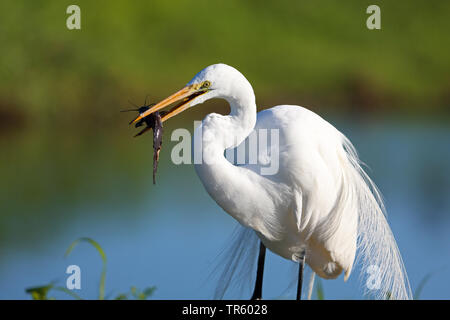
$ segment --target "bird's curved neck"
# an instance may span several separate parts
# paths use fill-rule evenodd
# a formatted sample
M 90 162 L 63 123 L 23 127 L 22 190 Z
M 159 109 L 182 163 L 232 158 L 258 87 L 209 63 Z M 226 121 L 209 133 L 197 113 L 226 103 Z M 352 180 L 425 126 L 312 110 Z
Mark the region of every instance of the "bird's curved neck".
M 230 104 L 230 113 L 225 116 L 217 114 L 209 114 L 204 120 L 202 124 L 203 137 L 202 140 L 203 144 L 202 149 L 204 157 L 224 158 L 224 150 L 238 146 L 254 129 L 256 121 L 256 105 L 253 91 L 252 93 L 239 98 L 231 97 L 224 97 L 226 101 Z
M 247 225 L 248 218 L 247 214 L 238 208 L 239 204 L 239 199 L 244 196 L 245 189 L 242 188 L 248 178 L 247 173 L 248 170 L 231 164 L 225 157 L 224 152 L 226 149 L 235 147 L 241 143 L 254 129 L 256 121 L 256 102 L 252 91 L 246 98 L 224 97 L 229 103 L 231 112 L 226 116 L 215 114 L 210 114 L 203 120 L 200 131 L 195 132 L 195 139 L 199 141 L 198 135 L 202 134 L 202 151 L 203 159 L 202 163 L 195 166 L 197 173 L 206 189 L 215 201 L 226 211 L 243 224 Z

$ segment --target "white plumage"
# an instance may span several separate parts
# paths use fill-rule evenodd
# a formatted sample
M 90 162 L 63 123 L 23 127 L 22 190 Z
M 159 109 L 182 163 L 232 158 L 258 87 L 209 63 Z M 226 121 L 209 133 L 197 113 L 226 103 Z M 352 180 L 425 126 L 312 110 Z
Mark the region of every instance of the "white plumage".
M 344 273 L 346 279 L 350 276 L 358 249 L 364 268 L 375 265 L 381 278 L 380 287 L 376 292 L 377 298 L 411 299 L 411 293 L 406 273 L 395 241 L 384 215 L 384 210 L 378 190 L 360 166 L 356 151 L 348 139 L 334 127 L 315 113 L 299 106 L 281 105 L 257 113 L 255 98 L 252 86 L 238 70 L 223 64 L 216 64 L 206 68 L 196 75 L 181 92 L 170 97 L 148 111 L 158 110 L 174 100 L 185 98 L 183 110 L 212 98 L 224 98 L 230 105 L 230 114 L 225 116 L 213 113 L 207 115 L 195 133 L 202 142 L 203 162 L 194 167 L 208 193 L 223 209 L 245 227 L 254 230 L 264 245 L 275 253 L 287 259 L 295 260 L 302 251 L 306 253 L 306 262 L 317 275 L 323 278 L 332 279 Z M 224 151 L 247 142 L 252 131 L 261 129 L 276 129 L 279 135 L 279 143 L 275 146 L 269 144 L 265 152 L 271 152 L 273 146 L 279 148 L 279 171 L 273 175 L 261 175 L 261 164 L 235 165 L 225 159 Z M 229 264 L 227 281 L 231 280 L 229 271 L 235 269 Z M 242 249 L 246 244 L 241 242 L 237 245 Z M 226 288 L 227 283 L 221 283 L 222 289 Z M 230 257 L 235 263 L 237 257 Z

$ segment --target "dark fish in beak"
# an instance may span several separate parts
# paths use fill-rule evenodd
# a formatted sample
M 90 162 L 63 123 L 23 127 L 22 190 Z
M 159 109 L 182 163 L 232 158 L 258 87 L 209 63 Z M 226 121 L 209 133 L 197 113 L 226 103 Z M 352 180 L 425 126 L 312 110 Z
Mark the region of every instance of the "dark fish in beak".
M 162 144 L 163 130 L 163 122 L 161 118 L 163 116 L 168 112 L 164 111 L 159 112 L 157 111 L 146 116 L 135 123 L 135 128 L 141 127 L 145 122 L 146 127 L 134 136 L 135 137 L 139 136 L 152 129 L 153 133 L 153 148 L 154 152 L 153 161 L 153 184 L 156 184 L 156 173 L 158 165 L 159 159 L 159 155 L 161 148 Z M 140 115 L 149 109 L 152 105 L 145 105 L 136 109 L 124 110 L 125 111 L 137 111 Z

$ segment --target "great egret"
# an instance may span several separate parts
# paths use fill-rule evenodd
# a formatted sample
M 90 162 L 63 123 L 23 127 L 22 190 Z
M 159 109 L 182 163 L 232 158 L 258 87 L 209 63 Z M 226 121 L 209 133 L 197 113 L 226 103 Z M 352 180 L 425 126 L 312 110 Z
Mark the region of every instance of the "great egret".
M 254 231 L 261 241 L 255 289 L 252 299 L 261 299 L 263 266 L 266 247 L 283 258 L 299 262 L 299 278 L 297 299 L 300 299 L 303 267 L 305 261 L 317 275 L 326 279 L 336 278 L 343 272 L 345 281 L 350 276 L 358 247 L 364 268 L 375 271 L 376 298 L 411 299 L 411 292 L 405 269 L 394 238 L 384 214 L 384 208 L 377 188 L 361 167 L 355 149 L 347 138 L 329 123 L 316 114 L 300 106 L 280 105 L 257 113 L 254 93 L 251 85 L 241 73 L 232 67 L 224 64 L 214 64 L 203 69 L 183 88 L 139 115 L 132 124 L 175 102 L 180 102 L 161 118 L 165 121 L 187 109 L 212 98 L 223 98 L 229 103 L 231 112 L 225 116 L 213 113 L 207 115 L 195 132 L 195 140 L 201 132 L 203 162 L 195 166 L 196 171 L 209 195 L 228 213 L 242 225 Z M 279 170 L 275 175 L 260 175 L 260 165 L 234 165 L 225 159 L 224 150 L 236 147 L 257 129 L 276 129 L 279 133 Z

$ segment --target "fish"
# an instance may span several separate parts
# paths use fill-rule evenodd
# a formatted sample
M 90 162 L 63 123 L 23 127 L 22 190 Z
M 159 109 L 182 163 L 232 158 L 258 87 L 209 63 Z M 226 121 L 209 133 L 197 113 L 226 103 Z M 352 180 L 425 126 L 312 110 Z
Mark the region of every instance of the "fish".
M 140 136 L 151 129 L 153 132 L 153 184 L 156 184 L 156 174 L 158 166 L 159 161 L 159 157 L 162 146 L 163 138 L 163 126 L 162 117 L 168 112 L 164 111 L 159 112 L 157 111 L 143 118 L 135 124 L 136 128 L 146 125 L 146 127 L 135 135 L 134 137 Z M 155 104 L 145 105 L 135 109 L 122 110 L 122 112 L 132 111 L 136 111 L 141 114 L 148 110 L 148 109 Z

